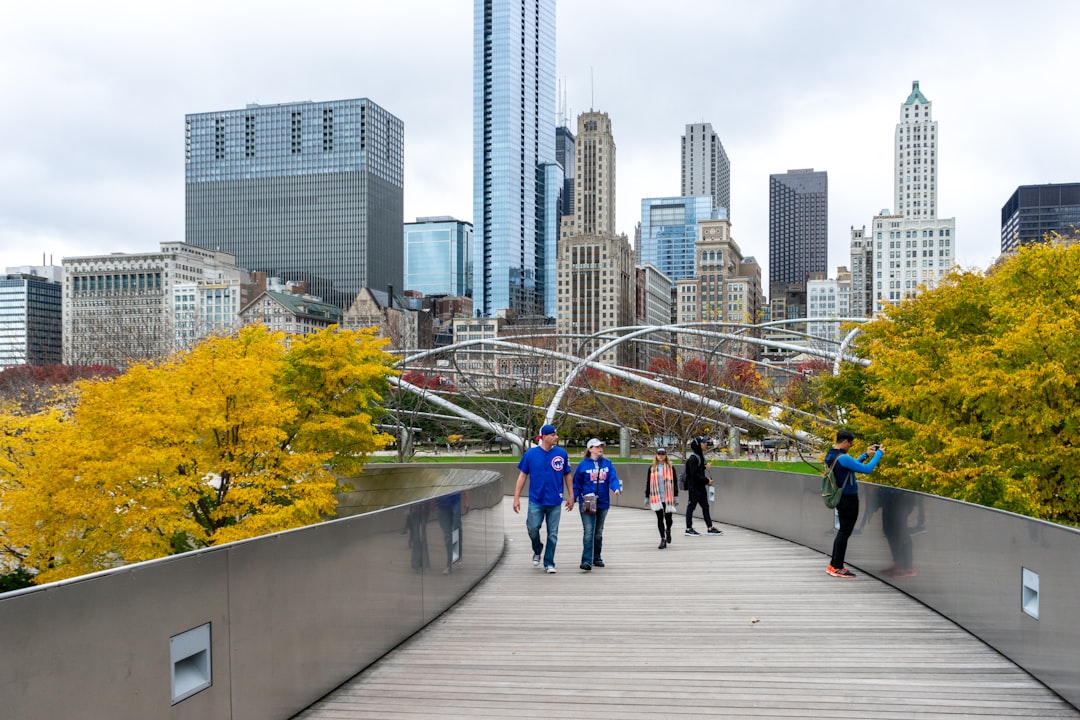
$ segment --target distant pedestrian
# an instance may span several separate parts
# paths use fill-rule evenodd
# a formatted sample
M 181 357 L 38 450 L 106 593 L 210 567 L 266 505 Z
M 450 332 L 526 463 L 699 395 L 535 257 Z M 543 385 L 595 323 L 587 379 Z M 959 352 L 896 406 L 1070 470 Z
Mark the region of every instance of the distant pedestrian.
M 678 503 L 678 487 L 675 470 L 664 447 L 658 447 L 653 461 L 649 469 L 645 491 L 645 500 L 656 514 L 658 531 L 660 536 L 659 549 L 664 549 L 672 542 L 671 530 L 673 523 L 673 515 Z
M 606 516 L 610 506 L 610 492 L 621 494 L 621 485 L 614 466 L 607 458 L 603 457 L 604 443 L 596 437 L 588 441 L 584 458 L 577 466 L 573 476 L 573 501 L 578 502 L 583 528 L 583 549 L 579 569 L 588 572 L 594 567 L 603 568 L 605 564 L 602 558 L 603 532 Z
M 520 497 L 527 477 L 529 481 L 529 500 L 526 525 L 533 549 L 532 565 L 537 568 L 540 564 L 542 552 L 545 571 L 553 575 L 556 571 L 554 558 L 561 515 L 561 506 L 565 500 L 566 510 L 572 510 L 574 501 L 570 481 L 571 476 L 569 459 L 565 450 L 557 446 L 558 436 L 554 427 L 548 423 L 541 427 L 537 445 L 526 451 L 518 465 L 519 475 L 516 483 L 512 506 L 515 513 L 520 513 Z M 547 531 L 546 544 L 540 540 L 540 528 L 542 523 L 546 523 Z
M 721 530 L 714 526 L 711 518 L 708 495 L 708 486 L 712 485 L 712 481 L 706 474 L 709 465 L 704 458 L 704 452 L 708 447 L 710 440 L 704 437 L 696 437 L 691 442 L 691 455 L 686 459 L 685 466 L 686 484 L 689 497 L 686 512 L 686 529 L 684 535 L 695 537 L 702 535 L 693 528 L 693 512 L 699 504 L 702 509 L 703 518 L 707 528 L 706 534 L 719 536 L 723 534 Z
M 837 483 L 843 486 L 841 500 L 836 509 L 839 521 L 839 529 L 834 541 L 832 555 L 826 572 L 834 577 L 854 578 L 855 574 L 845 568 L 845 558 L 848 541 L 853 530 L 859 513 L 858 485 L 855 474 L 868 474 L 874 470 L 883 455 L 883 449 L 878 445 L 872 445 L 867 448 L 874 456 L 864 453 L 857 458 L 852 458 L 848 453 L 856 436 L 849 430 L 841 430 L 837 432 L 835 445 L 826 453 L 824 460 L 826 466 L 832 468 Z

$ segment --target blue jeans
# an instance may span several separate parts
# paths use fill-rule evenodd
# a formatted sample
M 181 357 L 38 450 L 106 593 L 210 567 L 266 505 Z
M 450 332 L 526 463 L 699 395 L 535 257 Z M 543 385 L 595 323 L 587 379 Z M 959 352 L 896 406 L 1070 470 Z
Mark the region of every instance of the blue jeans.
M 603 528 L 608 508 L 600 509 L 594 514 L 580 513 L 584 531 L 581 563 L 591 565 L 597 560 L 602 560 L 602 554 Z
M 554 567 L 554 557 L 558 536 L 558 531 L 563 505 L 543 506 L 536 504 L 530 500 L 527 515 L 526 526 L 532 545 L 534 556 L 543 553 L 543 563 L 545 567 Z M 540 538 L 540 526 L 546 520 L 547 532 L 546 549 Z

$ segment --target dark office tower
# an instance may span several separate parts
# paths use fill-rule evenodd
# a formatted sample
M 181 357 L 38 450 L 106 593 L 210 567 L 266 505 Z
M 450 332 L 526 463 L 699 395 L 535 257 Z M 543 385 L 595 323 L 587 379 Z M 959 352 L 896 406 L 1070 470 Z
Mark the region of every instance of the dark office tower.
M 805 285 L 811 273 L 826 273 L 828 262 L 828 185 L 826 172 L 803 169 L 770 175 L 769 240 L 769 269 L 770 287 L 777 283 Z
M 555 0 L 474 0 L 474 299 L 475 314 L 488 317 L 505 308 L 527 315 L 553 315 L 555 307 L 555 266 L 559 217 L 558 199 L 564 178 L 555 153 Z
M 1019 186 L 1001 211 L 1001 253 L 1016 251 L 1021 246 L 1043 241 L 1047 233 L 1057 233 L 1068 239 L 1075 239 L 1080 226 L 1080 183 Z
M 564 179 L 559 213 L 560 217 L 573 213 L 572 207 L 574 196 L 575 136 L 569 128 L 564 125 L 556 128 L 556 160 L 563 169 Z
M 307 281 L 312 293 L 340 307 L 348 307 L 361 288 L 403 287 L 403 122 L 367 99 L 249 106 L 245 109 L 186 115 L 185 241 L 191 245 L 233 253 L 239 266 L 290 281 Z
M 713 208 L 726 208 L 728 220 L 731 218 L 730 197 L 730 162 L 718 135 L 714 132 L 710 123 L 687 124 L 681 145 L 681 196 L 712 196 Z

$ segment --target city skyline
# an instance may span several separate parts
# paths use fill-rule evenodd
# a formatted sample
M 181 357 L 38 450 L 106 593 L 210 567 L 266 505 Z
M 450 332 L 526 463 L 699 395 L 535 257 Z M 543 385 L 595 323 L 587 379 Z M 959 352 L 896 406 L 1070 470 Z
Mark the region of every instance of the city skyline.
M 731 230 L 748 256 L 768 257 L 768 175 L 806 166 L 829 172 L 829 273 L 848 262 L 849 227 L 867 225 L 893 202 L 892 145 L 896 109 L 917 79 L 941 122 L 939 216 L 956 217 L 958 264 L 986 268 L 1000 250 L 1000 209 L 1019 185 L 1076 182 L 1080 148 L 1070 120 L 1080 101 L 1064 91 L 1072 59 L 1061 43 L 1046 42 L 1052 30 L 1080 19 L 1080 8 L 1066 2 L 1038 2 L 1022 17 L 1007 3 L 980 3 L 976 13 L 962 6 L 838 3 L 827 8 L 798 1 L 747 8 L 681 0 L 659 17 L 643 2 L 560 3 L 556 11 L 556 70 L 571 127 L 580 111 L 606 111 L 619 128 L 617 231 L 632 236 L 642 197 L 670 197 L 679 193 L 679 141 L 688 123 L 710 122 L 732 161 L 732 204 L 739 208 Z M 28 5 L 16 7 L 0 32 L 0 60 L 17 71 L 0 78 L 0 94 L 6 101 L 0 126 L 0 262 L 6 267 L 108 252 L 144 252 L 183 236 L 183 159 L 175 144 L 185 115 L 247 104 L 368 97 L 405 122 L 405 219 L 442 214 L 472 222 L 472 14 L 468 5 L 416 2 L 400 7 L 333 6 L 332 28 L 318 18 L 277 13 L 283 6 L 238 3 L 218 14 L 212 28 L 199 22 L 204 4 L 164 5 L 154 14 L 107 1 L 84 15 L 82 4 L 68 3 L 68 12 Z M 599 25 L 620 41 L 598 46 L 589 31 Z M 788 53 L 779 49 L 814 38 L 813 53 Z M 203 49 L 192 53 L 189 38 L 197 34 Z M 123 7 L 125 23 L 113 23 Z

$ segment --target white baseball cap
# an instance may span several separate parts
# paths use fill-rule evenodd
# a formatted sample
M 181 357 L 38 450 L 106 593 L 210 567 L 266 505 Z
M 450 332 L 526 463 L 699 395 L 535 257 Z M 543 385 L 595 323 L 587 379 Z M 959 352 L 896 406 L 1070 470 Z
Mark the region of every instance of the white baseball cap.
M 599 446 L 600 448 L 604 446 L 604 442 L 597 438 L 593 438 L 588 441 L 587 445 L 587 449 L 591 449 L 591 448 Z

